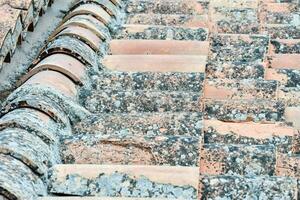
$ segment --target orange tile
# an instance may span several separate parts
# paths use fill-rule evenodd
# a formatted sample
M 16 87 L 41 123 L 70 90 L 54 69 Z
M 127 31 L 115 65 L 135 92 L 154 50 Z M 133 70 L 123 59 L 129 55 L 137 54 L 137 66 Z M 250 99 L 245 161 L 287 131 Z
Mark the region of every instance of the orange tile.
M 19 85 L 20 85 L 26 81 L 34 75 L 42 71 L 48 70 L 57 71 L 71 78 L 72 81 L 78 84 L 82 85 L 86 75 L 85 71 L 85 67 L 81 62 L 74 58 L 68 55 L 64 54 L 54 54 L 47 57 L 38 63 L 34 68 L 29 71 L 29 73 L 22 77 L 18 84 Z
M 294 136 L 294 135 L 297 131 L 292 127 L 287 126 L 279 123 L 260 123 L 248 122 L 238 123 L 228 122 L 224 122 L 217 120 L 205 120 L 204 123 L 204 130 L 208 130 L 209 128 L 213 128 L 217 132 L 220 134 L 235 134 L 239 136 L 255 138 L 256 139 L 265 139 L 269 138 L 273 136 Z
M 110 51 L 112 55 L 127 54 L 137 54 L 135 55 L 143 54 L 147 54 L 174 55 L 208 55 L 209 49 L 209 41 L 186 41 L 164 40 L 112 40 L 110 43 Z
M 145 71 L 154 72 L 204 72 L 207 58 L 206 56 L 199 56 L 189 55 L 185 56 L 169 55 L 112 55 L 104 57 L 103 62 L 104 66 L 111 70 L 122 71 L 128 71 L 147 72 Z
M 275 54 L 270 57 L 270 66 L 271 68 L 280 69 L 300 69 L 300 54 Z
M 75 84 L 68 78 L 64 75 L 58 72 L 52 71 L 41 71 L 33 76 L 24 83 L 23 85 L 40 85 L 53 88 L 54 89 L 63 94 L 72 98 L 76 98 L 77 94 L 77 90 Z

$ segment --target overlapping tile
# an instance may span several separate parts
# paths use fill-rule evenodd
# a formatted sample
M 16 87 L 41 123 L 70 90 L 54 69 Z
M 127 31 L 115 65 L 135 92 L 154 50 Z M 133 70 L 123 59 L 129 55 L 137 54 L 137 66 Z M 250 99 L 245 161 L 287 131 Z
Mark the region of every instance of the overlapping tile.
M 207 40 L 208 32 L 207 28 L 200 27 L 192 27 L 188 28 L 182 27 L 164 26 L 158 25 L 141 25 L 130 24 L 123 26 L 121 30 L 115 35 L 115 39 L 157 39 L 164 40 L 168 39 L 181 40 L 190 40 L 203 41 Z
M 257 198 L 273 199 L 276 198 L 297 200 L 297 180 L 292 178 L 286 177 L 276 177 L 264 176 L 254 177 L 232 176 L 224 175 L 222 176 L 204 176 L 201 180 L 201 189 L 202 199 L 209 198 L 229 198 L 234 199 Z M 228 191 L 230 192 L 223 192 Z
M 62 146 L 61 153 L 64 165 L 56 165 L 50 172 L 49 195 L 72 195 L 120 198 L 131 198 L 216 199 L 242 199 L 249 198 L 274 199 L 297 199 L 299 171 L 297 167 L 300 148 L 298 117 L 300 113 L 298 78 L 298 6 L 295 1 L 226 0 L 174 1 L 135 0 L 128 1 L 82 1 L 73 7 L 53 34 L 41 55 L 31 67 L 31 71 L 22 81 L 28 81 L 9 97 L 2 110 L 4 130 L 18 128 L 29 132 L 32 125 L 31 137 L 36 137 L 48 147 L 53 148 L 57 141 L 53 126 L 57 125 Z M 26 162 L 33 169 L 33 163 L 40 161 L 32 154 L 28 157 L 32 162 Z M 14 157 L 24 154 L 25 150 L 10 150 Z M 45 117 L 49 120 L 45 127 L 37 127 Z M 9 194 L 15 193 L 9 181 Z M 123 16 L 121 8 L 125 8 L 127 18 Z M 42 120 L 36 112 L 45 114 Z M 25 125 L 30 118 L 35 119 Z M 28 111 L 28 117 L 22 118 Z
M 203 120 L 202 113 L 190 113 L 188 112 L 174 113 L 168 112 L 170 113 L 152 113 L 127 114 L 117 114 L 113 115 L 109 114 L 93 115 L 75 125 L 74 130 L 74 134 L 89 134 L 96 135 L 94 134 L 107 135 L 120 135 L 153 136 L 161 136 L 165 135 L 180 136 L 185 136 L 198 137 L 202 136 L 203 126 Z
M 152 136 L 147 134 L 143 136 L 136 134 L 132 135 L 130 133 L 126 134 L 115 135 L 111 134 L 105 135 L 94 134 L 86 135 L 78 135 L 74 137 L 67 138 L 63 143 L 62 155 L 64 163 L 71 164 L 112 164 L 133 165 L 131 164 L 140 165 L 156 165 L 179 166 L 198 166 L 201 137 L 200 137 L 165 135 Z
M 51 192 L 61 194 L 95 196 L 136 197 L 169 198 L 182 199 L 197 199 L 198 177 L 198 169 L 194 167 L 170 167 L 148 166 L 129 166 L 107 165 L 59 165 L 53 169 L 52 181 Z M 127 185 L 121 190 L 117 189 L 122 185 Z M 186 176 L 182 176 L 183 173 Z

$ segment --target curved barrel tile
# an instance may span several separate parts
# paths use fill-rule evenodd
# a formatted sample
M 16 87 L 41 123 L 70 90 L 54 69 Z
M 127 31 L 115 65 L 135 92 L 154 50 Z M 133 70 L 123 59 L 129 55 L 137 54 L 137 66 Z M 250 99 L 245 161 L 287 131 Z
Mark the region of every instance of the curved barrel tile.
M 96 53 L 87 45 L 78 39 L 67 36 L 61 36 L 49 44 L 40 55 L 39 60 L 40 60 L 52 54 L 62 53 L 70 55 L 76 58 L 82 62 L 84 64 L 88 64 L 96 68 L 98 67 L 97 57 L 98 57 Z
M 54 71 L 41 71 L 33 76 L 24 83 L 23 85 L 32 85 L 37 84 L 52 88 L 71 98 L 76 99 L 77 95 L 77 91 L 76 86 L 69 78 L 62 74 L 58 72 Z
M 86 28 L 84 28 L 77 26 L 70 26 L 63 30 L 59 33 L 53 39 L 60 37 L 65 35 L 74 37 L 79 39 L 86 44 L 96 52 L 98 52 L 100 49 L 102 40 L 94 33 L 90 30 Z
M 0 130 L 2 130 L 8 128 L 17 128 L 25 130 L 32 134 L 37 136 L 43 140 L 46 144 L 57 144 L 58 142 L 58 125 L 49 116 L 42 112 L 34 109 L 26 108 L 21 108 L 12 111 L 3 116 L 0 120 Z
M 109 0 L 81 0 L 70 9 L 70 13 L 78 7 L 84 4 L 95 4 L 101 6 L 109 15 L 115 17 L 113 18 L 118 18 L 121 14 L 119 8 L 117 8 L 115 4 L 114 4 Z
M 101 22 L 92 16 L 88 15 L 76 15 L 67 21 L 63 23 L 62 22 L 55 31 L 51 35 L 49 40 L 52 40 L 52 38 L 65 29 L 69 27 L 80 27 L 85 28 L 90 30 L 98 36 L 102 41 L 109 40 L 111 36 L 110 35 L 109 29 Z
M 64 95 L 58 91 L 49 87 L 42 86 L 37 84 L 34 85 L 24 85 L 11 94 L 4 105 L 2 114 L 5 114 L 11 110 L 22 107 L 28 107 L 40 110 L 48 115 L 58 123 L 58 124 L 65 132 L 60 131 L 59 134 L 62 135 L 70 135 L 70 123 L 76 123 L 81 120 L 87 117 L 90 113 L 80 105 L 75 100 Z
M 9 199 L 21 199 L 32 200 L 37 199 L 37 195 L 46 195 L 46 187 L 39 177 L 32 172 L 27 166 L 20 161 L 10 156 L 6 155 L 0 154 L 0 194 L 2 194 Z
M 63 20 L 63 22 L 64 22 L 77 15 L 83 15 L 83 14 L 87 15 L 91 15 L 98 19 L 101 22 L 108 26 L 112 23 L 113 19 L 112 18 L 101 6 L 94 4 L 84 4 L 82 5 L 81 5 L 68 14 Z
M 59 159 L 53 155 L 50 149 L 39 137 L 35 136 L 24 130 L 20 129 L 9 129 L 11 128 L 1 131 L 0 138 L 0 153 L 9 155 L 23 162 L 29 167 L 36 173 L 40 175 L 46 174 L 49 166 L 50 167 L 55 164 L 59 163 Z
M 40 111 L 45 113 L 52 118 L 55 122 L 60 123 L 61 126 L 65 127 L 69 127 L 70 123 L 69 120 L 66 115 L 52 100 L 47 97 L 43 96 L 43 97 L 31 95 L 29 93 L 28 95 L 9 99 L 7 101 L 4 105 L 1 111 L 2 116 L 11 111 L 20 108 L 29 108 L 36 109 Z
M 83 85 L 84 81 L 86 80 L 86 76 L 85 67 L 82 63 L 73 57 L 65 54 L 54 54 L 47 57 L 41 61 L 25 75 L 22 77 L 18 84 L 19 85 L 23 84 L 26 81 L 36 74 L 40 72 L 50 70 L 59 72 L 70 78 L 74 83 L 81 85 Z

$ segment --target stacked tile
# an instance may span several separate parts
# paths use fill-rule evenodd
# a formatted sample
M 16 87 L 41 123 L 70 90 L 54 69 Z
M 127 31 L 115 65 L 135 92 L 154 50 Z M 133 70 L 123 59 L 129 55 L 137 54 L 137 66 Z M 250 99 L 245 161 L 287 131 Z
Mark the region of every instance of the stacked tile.
M 27 74 L 19 82 L 20 87 L 8 97 L 1 112 L 0 127 L 0 176 L 0 194 L 9 199 L 35 199 L 40 195 L 42 200 L 59 199 L 246 199 L 297 199 L 299 194 L 299 164 L 300 140 L 297 119 L 299 115 L 298 92 L 298 49 L 297 26 L 285 25 L 296 22 L 298 5 L 291 1 L 225 0 L 174 0 L 170 1 L 130 0 L 125 3 L 119 0 L 78 0 L 54 32 Z M 289 27 L 278 31 L 277 27 Z
M 300 104 L 298 98 L 300 93 L 298 81 L 299 82 L 298 74 L 300 67 L 299 61 L 300 55 L 300 34 L 299 36 L 300 29 L 299 18 L 300 20 L 299 7 L 299 3 L 296 1 L 287 1 L 285 2 L 271 2 L 263 4 L 264 11 L 263 9 L 262 17 L 266 31 L 270 32 L 271 39 L 270 52 L 268 56 L 268 67 L 266 75 L 266 79 L 271 80 L 277 80 L 279 83 L 278 94 L 278 98 L 285 103 L 285 111 L 284 115 L 286 121 L 298 129 L 300 128 L 298 120 Z M 300 139 L 299 133 L 295 136 L 294 143 L 294 148 L 292 149 L 292 153 L 286 154 L 288 153 L 282 152 L 277 154 L 276 169 L 276 174 L 283 176 L 291 176 L 299 179 L 299 137 Z
M 16 48 L 17 44 L 21 44 L 22 40 L 25 38 L 28 31 L 33 31 L 35 26 L 38 21 L 39 16 L 40 16 L 46 11 L 47 7 L 52 4 L 53 0 L 12 0 L 14 1 L 8 0 L 0 0 L 0 11 L 1 15 L 0 24 L 1 28 L 0 39 L 0 71 L 4 62 L 9 62 Z
M 202 107 L 201 100 L 205 75 L 205 67 L 209 44 L 207 40 L 208 32 L 206 23 L 202 23 L 203 14 L 208 12 L 205 3 L 179 1 L 158 2 L 152 7 L 152 1 L 129 1 L 125 6 L 125 10 L 130 17 L 124 19 L 125 23 L 114 35 L 107 49 L 110 55 L 105 55 L 98 66 L 101 70 L 92 74 L 91 80 L 92 88 L 85 88 L 80 97 L 80 101 L 92 114 L 73 126 L 73 135 L 64 137 L 61 151 L 64 164 L 54 166 L 51 170 L 49 192 L 53 195 L 78 196 L 97 196 L 102 199 L 109 197 L 124 199 L 128 198 L 141 199 L 145 198 L 156 199 L 172 198 L 177 199 L 198 199 L 198 179 L 199 151 L 202 138 Z M 174 23 L 155 23 L 155 18 L 159 18 L 164 15 L 165 10 L 171 13 L 170 19 Z M 154 16 L 153 20 L 140 22 L 135 20 L 143 16 L 148 20 L 148 15 Z M 145 3 L 145 11 L 138 11 L 137 5 Z M 184 17 L 184 22 L 175 20 Z M 200 21 L 203 27 L 197 27 Z M 181 174 L 185 174 L 185 178 L 180 178 Z M 157 37 L 158 31 L 161 36 Z
M 47 192 L 48 176 L 48 169 L 57 164 L 61 163 L 60 150 L 60 138 L 71 134 L 71 125 L 88 116 L 90 112 L 79 105 L 79 89 L 90 85 L 89 73 L 94 73 L 100 69 L 97 62 L 103 53 L 103 47 L 110 38 L 109 27 L 117 26 L 119 7 L 108 1 L 99 5 L 96 1 L 89 2 L 81 1 L 76 4 L 66 16 L 58 29 L 51 37 L 48 43 L 30 69 L 28 73 L 19 82 L 19 86 L 7 99 L 2 106 L 0 122 L 0 157 L 0 174 L 0 197 L 11 199 L 35 199 L 39 196 L 45 196 Z M 43 9 L 45 1 L 33 1 L 33 10 Z M 78 17 L 89 19 L 90 23 L 85 27 Z M 22 12 L 24 20 L 26 15 L 25 6 Z M 109 36 L 103 39 L 99 34 Z M 13 9 L 5 4 L 7 9 Z M 10 6 L 17 2 L 10 2 Z M 35 23 L 34 18 L 30 23 Z M 24 6 L 32 4 L 20 4 Z
M 297 199 L 298 189 L 297 177 L 290 174 L 297 174 L 295 166 L 297 159 L 295 155 L 285 162 L 283 160 L 295 151 L 295 137 L 299 137 L 297 129 L 286 122 L 286 102 L 278 95 L 281 85 L 279 79 L 265 78 L 269 72 L 268 54 L 270 50 L 269 44 L 273 36 L 269 36 L 264 23 L 264 3 L 255 0 L 245 1 L 236 1 L 232 0 L 224 1 L 210 1 L 211 19 L 211 30 L 215 33 L 212 35 L 211 52 L 207 69 L 207 79 L 204 88 L 205 108 L 204 133 L 204 143 L 201 150 L 200 167 L 200 199 L 272 199 L 276 198 L 285 199 Z M 293 163 L 293 167 L 288 165 Z

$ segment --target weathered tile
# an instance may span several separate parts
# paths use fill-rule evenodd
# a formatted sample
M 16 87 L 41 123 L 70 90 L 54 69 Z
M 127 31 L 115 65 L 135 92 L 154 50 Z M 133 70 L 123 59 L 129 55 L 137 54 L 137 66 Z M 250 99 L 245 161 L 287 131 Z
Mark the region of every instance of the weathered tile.
M 182 136 L 191 136 L 198 137 L 202 135 L 203 122 L 202 119 L 202 113 L 140 113 L 138 114 L 107 114 L 95 115 L 91 116 L 84 120 L 74 126 L 74 134 L 90 134 L 113 135 L 128 135 L 161 136 L 165 135 Z
M 278 39 L 276 40 L 271 40 L 271 44 L 273 45 L 274 51 L 277 54 L 293 54 L 300 53 L 300 38 L 299 40 L 287 39 L 286 40 L 282 39 Z
M 202 196 L 201 199 L 215 199 L 219 198 L 236 199 L 276 199 L 297 200 L 297 180 L 292 178 L 286 177 L 255 176 L 253 177 L 231 176 L 223 175 L 225 176 L 205 176 L 201 178 L 200 195 Z
M 74 26 L 70 26 L 66 28 L 59 33 L 53 38 L 51 39 L 53 40 L 56 38 L 63 36 L 69 36 L 77 38 L 81 41 L 83 42 L 91 48 L 94 50 L 92 51 L 99 52 L 97 51 L 101 50 L 102 42 L 101 38 L 97 36 L 94 32 L 86 28 Z
M 178 112 L 201 112 L 201 93 L 183 92 L 167 92 L 163 91 L 157 92 L 152 92 L 140 90 L 130 91 L 123 91 L 105 90 L 100 92 L 95 93 L 88 97 L 85 101 L 85 107 L 90 111 L 94 113 L 124 113 L 147 112 L 165 112 L 169 111 Z
M 56 71 L 66 76 L 78 85 L 88 84 L 87 83 L 88 79 L 87 74 L 87 70 L 85 65 L 75 58 L 69 55 L 63 54 L 57 54 L 59 53 L 50 55 L 42 60 L 36 65 L 31 69 L 30 69 L 26 75 L 22 76 L 18 82 L 17 81 L 17 85 L 21 85 L 33 76 L 43 71 L 48 70 Z M 51 72 L 47 72 L 47 77 L 48 75 L 50 79 L 50 76 Z M 65 81 L 64 84 L 66 83 Z
M 216 61 L 218 62 L 212 61 L 208 61 L 206 68 L 206 77 L 210 79 L 214 79 L 218 78 L 225 79 L 257 79 L 264 78 L 264 73 L 265 71 L 264 66 L 262 63 L 252 62 L 246 62 L 236 61 L 230 62 Z
M 271 122 L 278 121 L 283 121 L 284 105 L 281 101 L 257 100 L 244 100 L 205 100 L 205 119 L 217 119 L 222 121 L 237 122 L 253 121 L 256 122 L 273 121 Z
M 199 55 L 109 55 L 105 56 L 102 62 L 103 66 L 108 69 L 113 71 L 146 72 L 205 72 L 205 67 L 207 59 L 207 56 Z
M 264 28 L 270 35 L 272 39 L 300 39 L 300 29 L 299 25 L 295 26 L 296 25 L 284 24 L 269 24 L 271 25 L 266 25 Z
M 1 116 L 15 109 L 22 108 L 27 108 L 29 107 L 43 112 L 52 118 L 59 126 L 63 130 L 60 130 L 60 134 L 70 134 L 70 122 L 75 123 L 86 117 L 86 116 L 90 114 L 87 110 L 82 107 L 78 102 L 71 98 L 64 95 L 53 88 L 42 85 L 36 84 L 30 85 L 24 85 L 13 92 L 9 96 L 3 105 L 1 112 Z
M 295 4 L 287 3 L 269 3 L 262 5 L 263 11 L 262 10 L 263 19 L 264 23 L 271 24 L 293 24 L 297 23 L 297 18 L 299 18 L 300 17 L 299 14 L 296 13 L 297 9 L 297 7 Z
M 285 121 L 292 124 L 295 128 L 300 129 L 299 116 L 300 118 L 300 107 L 298 106 L 287 106 L 285 109 L 284 115 L 285 119 Z
M 210 0 L 209 3 L 210 3 L 209 5 L 213 7 L 218 7 L 235 8 L 257 8 L 258 6 L 258 0 L 242 0 L 244 1 L 236 0 Z
M 0 154 L 0 184 L 1 194 L 4 194 L 8 198 L 15 199 L 19 198 L 20 199 L 36 199 L 38 195 L 45 196 L 47 192 L 46 187 L 41 179 L 34 173 L 22 162 L 10 156 L 6 155 Z
M 141 136 L 128 134 L 124 135 L 104 135 L 100 134 L 96 135 L 78 135 L 67 138 L 63 141 L 62 156 L 63 162 L 67 164 L 116 164 L 157 165 L 184 166 L 198 166 L 199 156 L 200 137 L 180 136 L 174 136 L 170 135 L 162 136 L 163 135 L 155 136 Z
M 223 34 L 213 35 L 211 47 L 212 55 L 210 59 L 212 61 L 219 61 L 226 62 L 224 61 L 249 62 L 261 61 L 265 58 L 265 53 L 267 53 L 267 48 L 269 44 L 269 40 L 268 36 L 262 35 L 243 35 Z
M 49 38 L 49 40 L 52 40 L 52 38 L 65 29 L 69 27 L 76 26 L 88 29 L 92 31 L 94 33 L 100 38 L 104 41 L 111 39 L 110 34 L 108 27 L 106 26 L 91 15 L 78 15 L 73 17 L 67 21 L 59 25 L 55 31 L 53 32 Z
M 92 4 L 86 3 L 80 5 L 73 10 L 70 11 L 63 19 L 62 23 L 66 22 L 68 20 L 77 15 L 91 15 L 98 20 L 104 24 L 109 27 L 113 24 L 115 25 L 116 24 L 116 20 L 105 11 L 104 6 L 101 6 L 97 4 Z
M 275 54 L 268 57 L 270 63 L 269 67 L 276 69 L 291 69 L 300 70 L 300 64 L 299 60 L 300 58 L 300 54 Z
M 8 0 L 0 0 L 0 5 L 8 5 L 12 8 L 13 8 L 19 12 L 21 16 L 22 27 L 24 31 L 22 36 L 26 36 L 26 32 L 30 24 L 38 22 L 37 21 L 39 16 L 38 15 L 39 11 L 38 4 L 35 3 L 38 1 L 26 0 L 12 0 L 14 1 Z
M 31 77 L 22 85 L 23 87 L 35 85 L 38 85 L 51 88 L 70 98 L 75 99 L 77 98 L 77 89 L 75 83 L 66 76 L 61 73 L 54 71 L 48 70 L 50 71 L 42 71 L 36 74 Z
M 271 100 L 271 99 L 275 100 L 277 96 L 277 81 L 271 81 L 250 79 L 246 79 L 237 81 L 228 79 L 210 79 L 212 80 L 207 80 L 204 89 L 204 98 L 207 99 L 220 99 L 218 100 L 225 99 L 267 99 Z
M 168 200 L 168 198 L 145 198 L 139 197 L 135 198 L 127 197 L 129 198 L 123 197 L 86 197 L 64 196 L 59 196 L 53 197 L 49 196 L 47 197 L 39 197 L 38 200 Z M 5 198 L 4 200 L 6 200 Z
M 247 176 L 268 175 L 273 176 L 275 169 L 276 155 L 275 146 L 271 145 L 243 145 L 221 144 L 204 144 L 201 150 L 200 167 L 200 173 L 204 175 L 243 175 Z
M 149 13 L 170 14 L 203 14 L 205 11 L 205 4 L 201 5 L 201 2 L 198 2 L 194 0 L 170 0 L 160 1 L 138 0 L 132 0 L 127 3 L 125 10 L 128 13 Z
M 233 8 L 219 7 L 215 7 L 213 11 L 212 18 L 213 21 L 215 26 L 215 30 L 220 33 L 244 34 L 255 34 L 259 33 L 259 22 L 257 17 L 257 13 L 256 9 L 248 8 Z
M 204 41 L 207 39 L 208 31 L 206 28 L 196 28 L 198 27 L 190 28 L 179 27 L 152 25 L 153 26 L 145 25 L 125 25 L 120 31 L 113 36 L 114 39 L 155 39 L 164 40 L 168 39 L 179 40 L 189 40 Z
M 81 6 L 82 6 L 86 9 L 88 7 L 91 7 L 91 5 L 87 5 L 87 7 L 86 6 L 85 4 L 92 4 L 93 7 L 98 7 L 98 6 L 103 8 L 109 15 L 117 19 L 117 18 L 122 17 L 122 14 L 119 8 L 113 2 L 109 0 L 95 1 L 85 2 L 87 1 L 81 1 L 79 0 L 69 11 L 69 13 Z
M 180 72 L 167 72 L 163 73 L 159 72 L 106 72 L 98 74 L 91 79 L 95 87 L 98 91 L 108 89 L 131 90 L 142 90 L 165 91 L 186 91 L 197 92 L 202 93 L 204 81 L 204 73 L 198 72 L 188 72 L 184 73 Z
M 208 15 L 196 15 L 176 14 L 153 14 L 147 13 L 149 14 L 132 14 L 128 15 L 126 22 L 128 24 L 141 24 L 145 25 L 149 24 L 154 25 L 175 26 L 190 27 L 208 27 L 209 19 L 208 20 Z
M 181 167 L 159 166 L 135 166 L 101 165 L 59 165 L 53 169 L 51 179 L 50 192 L 55 194 L 95 196 L 124 197 L 172 198 L 177 199 L 197 199 L 197 192 L 199 176 L 198 175 L 198 168 L 194 167 Z
M 87 45 L 81 41 L 76 38 L 75 38 L 68 36 L 61 36 L 48 44 L 43 50 L 43 51 L 40 56 L 39 59 L 40 60 L 45 57 L 50 53 L 64 53 L 72 55 L 70 56 L 75 56 L 83 63 L 91 66 L 97 68 L 98 66 L 97 58 L 98 58 L 97 54 Z
M 280 90 L 278 92 L 278 99 L 283 102 L 284 102 L 286 106 L 299 106 L 300 104 L 300 99 L 299 101 L 300 93 L 300 89 L 297 85 L 297 87 L 286 87 L 280 88 Z
M 43 175 L 47 173 L 48 168 L 55 164 L 59 163 L 59 158 L 54 155 L 51 151 L 50 147 L 45 144 L 40 138 L 31 134 L 24 130 L 15 128 L 9 128 L 1 131 L 0 138 L 0 153 L 10 155 L 15 158 L 20 160 L 33 170 L 34 172 L 40 174 L 38 175 Z
M 300 157 L 297 155 L 280 154 L 277 154 L 276 171 L 276 175 L 279 176 L 284 176 L 300 178 Z
M 293 139 L 296 134 L 297 136 L 297 130 L 290 126 L 288 126 L 282 123 L 265 123 L 267 124 L 248 122 L 240 123 L 236 123 L 224 122 L 216 120 L 204 120 L 204 141 L 211 144 L 215 143 L 224 144 L 237 144 L 260 145 L 267 145 L 271 144 L 276 146 L 278 151 L 290 151 L 292 148 Z
M 16 46 L 18 37 L 21 32 L 20 27 L 17 26 L 20 22 L 20 11 L 9 6 L 10 5 L 4 4 L 4 5 L 0 3 L 0 15 L 2 16 L 0 20 L 0 50 L 1 48 L 0 55 L 0 69 L 2 68 L 2 64 L 5 60 L 6 58 L 8 62 L 10 59 L 11 54 L 14 50 L 15 46 Z
M 1 117 L 0 122 L 0 130 L 2 130 L 6 128 L 16 128 L 23 129 L 27 131 L 31 134 L 35 135 L 42 139 L 45 143 L 49 145 L 52 144 L 57 144 L 58 142 L 58 126 L 53 119 L 49 116 L 40 111 L 29 108 L 21 108 L 12 111 Z

